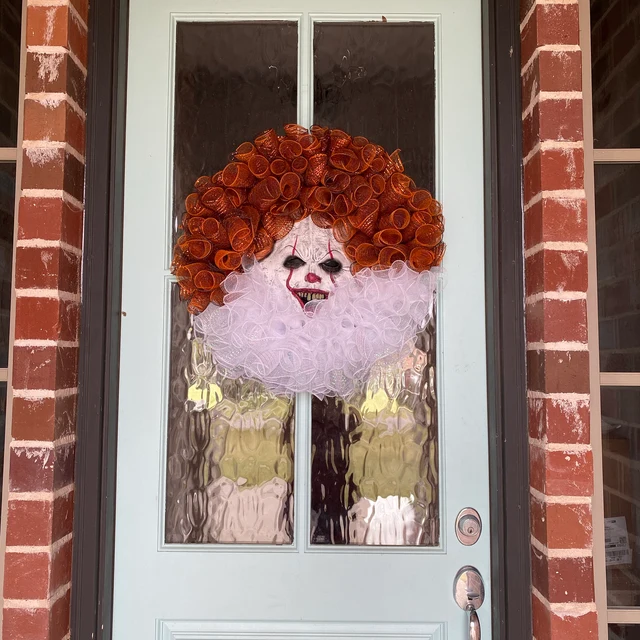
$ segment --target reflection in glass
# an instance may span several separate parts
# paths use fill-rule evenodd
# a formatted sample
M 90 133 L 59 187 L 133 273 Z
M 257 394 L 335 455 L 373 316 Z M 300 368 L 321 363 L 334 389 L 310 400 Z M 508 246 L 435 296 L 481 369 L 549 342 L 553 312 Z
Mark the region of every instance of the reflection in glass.
M 6 368 L 8 364 L 9 332 L 13 254 L 15 193 L 16 173 L 15 163 L 0 163 L 0 368 Z
M 333 399 L 313 400 L 312 431 L 312 543 L 318 544 L 438 546 L 439 542 L 438 463 L 438 428 L 435 367 L 435 321 L 419 337 L 414 351 L 400 362 L 380 362 L 371 373 L 367 385 L 349 402 Z
M 0 0 L 0 132 L 0 147 L 16 147 L 17 138 L 19 91 L 22 2 L 14 0 Z
M 597 257 L 600 351 L 601 371 L 640 371 L 640 164 L 609 164 L 595 166 Z
M 386 23 L 357 22 L 353 23 L 321 23 L 314 24 L 314 122 L 347 131 L 352 135 L 362 135 L 391 151 L 400 147 L 402 160 L 407 172 L 421 188 L 426 188 L 436 195 L 435 186 L 435 30 L 432 22 Z
M 183 302 L 179 300 L 177 284 L 172 287 L 172 330 L 171 341 L 165 536 L 166 543 L 292 543 L 293 536 L 293 401 L 273 396 L 257 382 L 225 379 L 217 370 L 213 359 L 193 336 L 190 317 Z
M 640 388 L 629 387 L 625 388 L 603 387 L 601 391 L 603 476 L 605 523 L 605 548 L 607 571 L 608 605 L 614 607 L 631 607 L 640 606 L 640 394 Z
M 608 640 L 640 640 L 640 625 L 626 624 L 608 624 Z
M 640 30 L 640 2 L 611 2 L 611 0 L 591 0 L 591 25 L 594 143 L 596 148 L 640 148 L 640 102 L 638 98 L 640 91 L 640 48 L 637 43 Z
M 267 128 L 281 129 L 284 124 L 297 121 L 297 23 L 276 21 L 264 22 L 253 21 L 241 23 L 221 22 L 179 22 L 177 28 L 176 52 L 174 148 L 174 230 L 184 211 L 184 201 L 197 178 L 202 175 L 212 175 L 229 163 L 230 155 L 243 141 L 251 139 Z

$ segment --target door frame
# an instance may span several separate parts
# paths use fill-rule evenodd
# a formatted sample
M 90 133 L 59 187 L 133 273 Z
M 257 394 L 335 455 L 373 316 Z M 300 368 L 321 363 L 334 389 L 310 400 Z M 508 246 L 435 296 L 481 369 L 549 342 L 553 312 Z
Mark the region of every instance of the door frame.
M 122 247 L 126 80 L 129 0 L 102 0 L 90 3 L 85 214 L 78 401 L 71 622 L 71 637 L 111 640 L 115 514 L 116 459 Z M 522 231 L 523 227 L 521 129 L 519 0 L 482 0 L 485 169 L 486 272 L 490 493 L 491 499 L 493 632 L 495 640 L 531 637 L 531 589 L 527 411 L 524 322 L 523 256 Z

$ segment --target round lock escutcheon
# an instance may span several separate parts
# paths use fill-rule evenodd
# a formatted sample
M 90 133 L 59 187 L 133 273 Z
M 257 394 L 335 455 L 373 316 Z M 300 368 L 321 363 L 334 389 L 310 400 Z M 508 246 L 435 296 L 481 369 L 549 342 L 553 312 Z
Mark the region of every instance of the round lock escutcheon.
M 455 529 L 457 537 L 460 543 L 466 546 L 471 546 L 475 544 L 480 537 L 482 530 L 482 522 L 479 514 L 474 508 L 465 508 L 457 516 Z

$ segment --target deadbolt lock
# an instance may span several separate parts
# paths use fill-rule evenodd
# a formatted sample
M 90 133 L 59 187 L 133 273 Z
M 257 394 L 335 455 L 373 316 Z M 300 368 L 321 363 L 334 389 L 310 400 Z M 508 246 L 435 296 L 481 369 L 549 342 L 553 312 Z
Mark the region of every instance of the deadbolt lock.
M 469 508 L 464 508 L 458 515 L 456 521 L 456 535 L 460 543 L 466 546 L 471 546 L 475 544 L 480 537 L 482 530 L 482 522 L 479 514 L 475 509 Z

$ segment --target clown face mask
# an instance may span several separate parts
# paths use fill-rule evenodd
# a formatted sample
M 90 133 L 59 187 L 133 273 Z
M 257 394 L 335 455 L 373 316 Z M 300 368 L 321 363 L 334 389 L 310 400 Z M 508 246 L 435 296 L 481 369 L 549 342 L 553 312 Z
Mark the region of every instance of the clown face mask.
M 352 278 L 351 271 L 351 262 L 344 254 L 341 246 L 334 238 L 331 230 L 321 228 L 315 225 L 309 217 L 295 226 L 292 232 L 285 238 L 276 243 L 272 252 L 261 264 L 267 277 L 274 285 L 285 287 L 303 308 L 309 302 L 327 299 L 337 287 L 343 285 Z

